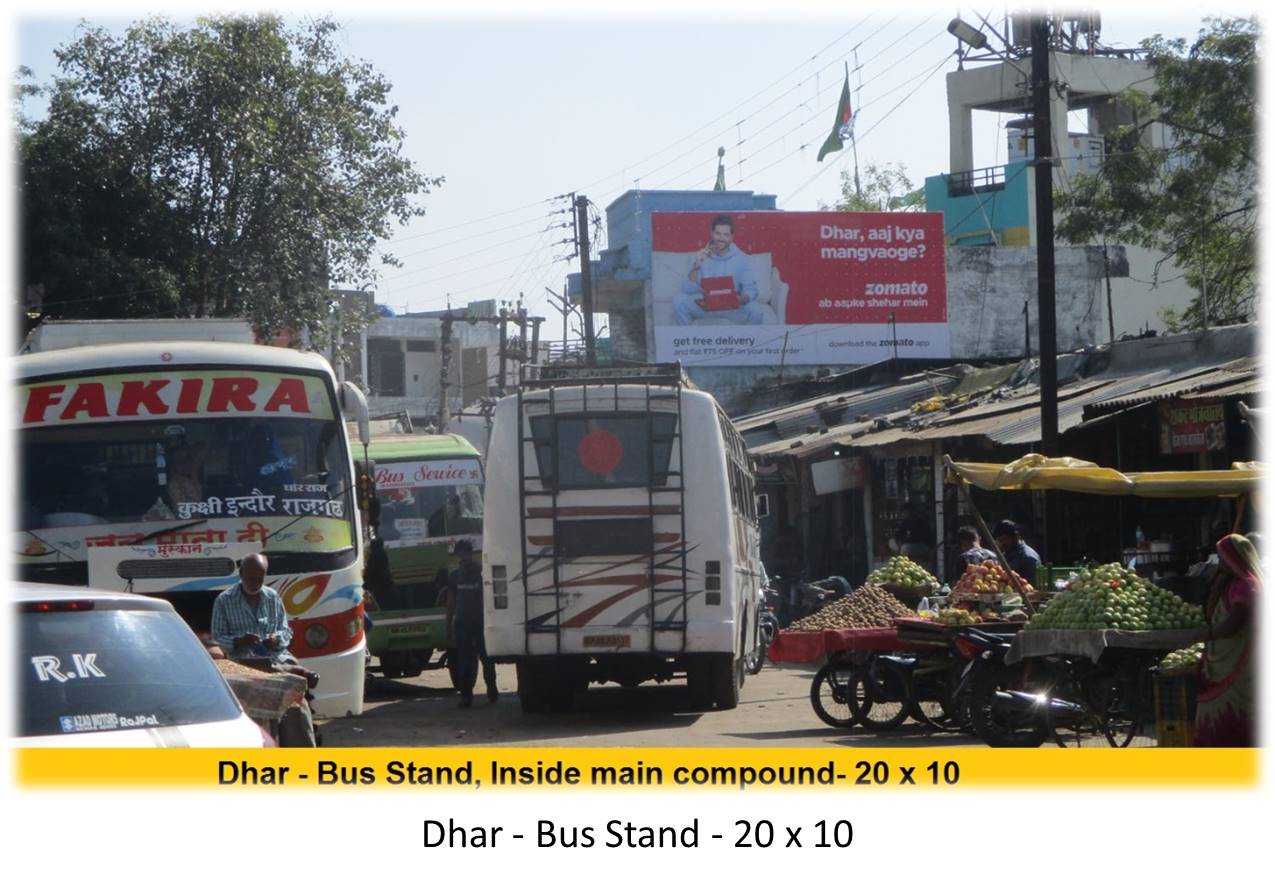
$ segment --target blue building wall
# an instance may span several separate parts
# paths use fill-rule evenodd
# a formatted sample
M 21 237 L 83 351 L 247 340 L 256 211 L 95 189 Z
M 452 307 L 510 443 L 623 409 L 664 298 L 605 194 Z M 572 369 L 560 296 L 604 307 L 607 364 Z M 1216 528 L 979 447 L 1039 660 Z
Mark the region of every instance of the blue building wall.
M 658 211 L 682 211 L 729 212 L 777 209 L 777 196 L 747 191 L 628 190 L 606 207 L 607 245 L 592 264 L 594 274 L 621 280 L 644 280 L 650 278 L 652 241 L 651 228 L 651 213 Z M 576 298 L 580 292 L 580 277 L 578 273 L 568 275 L 568 295 Z
M 942 174 L 925 178 L 925 190 L 927 210 L 944 212 L 946 240 L 949 245 L 960 246 L 993 244 L 1021 246 L 1030 245 L 1031 198 L 1029 164 L 1025 161 L 1016 161 L 994 170 L 1003 173 L 1002 182 L 986 187 L 976 187 L 975 192 L 952 196 L 949 187 L 950 175 Z

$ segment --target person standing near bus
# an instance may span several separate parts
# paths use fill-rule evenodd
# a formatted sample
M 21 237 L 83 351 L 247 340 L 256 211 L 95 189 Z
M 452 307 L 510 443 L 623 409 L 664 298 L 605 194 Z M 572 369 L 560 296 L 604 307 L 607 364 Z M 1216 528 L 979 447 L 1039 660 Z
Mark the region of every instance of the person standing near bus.
M 454 638 L 453 663 L 457 686 L 461 693 L 460 708 L 471 707 L 480 660 L 489 701 L 495 703 L 498 698 L 495 667 L 486 654 L 483 635 L 482 573 L 480 565 L 473 560 L 473 546 L 469 540 L 461 539 L 456 542 L 454 550 L 460 560 L 456 570 L 449 576 L 448 617 Z

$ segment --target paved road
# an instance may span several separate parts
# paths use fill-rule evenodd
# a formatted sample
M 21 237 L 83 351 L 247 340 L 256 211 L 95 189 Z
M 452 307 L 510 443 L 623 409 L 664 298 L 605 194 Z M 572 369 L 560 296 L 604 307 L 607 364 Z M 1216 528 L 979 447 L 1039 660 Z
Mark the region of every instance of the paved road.
M 768 664 L 759 675 L 747 678 L 738 708 L 730 711 L 697 712 L 689 709 L 685 682 L 643 686 L 629 691 L 617 686 L 592 686 L 568 713 L 525 715 L 519 709 L 513 665 L 497 666 L 500 699 L 492 706 L 480 692 L 472 708 L 462 710 L 444 672 L 428 672 L 415 679 L 394 681 L 372 678 L 367 689 L 364 714 L 360 717 L 325 721 L 321 730 L 325 746 L 507 745 L 512 746 L 802 746 L 841 745 L 870 747 L 976 745 L 983 744 L 973 736 L 929 732 L 910 721 L 891 733 L 878 735 L 856 728 L 846 730 L 827 727 L 814 715 L 809 698 L 813 667 Z

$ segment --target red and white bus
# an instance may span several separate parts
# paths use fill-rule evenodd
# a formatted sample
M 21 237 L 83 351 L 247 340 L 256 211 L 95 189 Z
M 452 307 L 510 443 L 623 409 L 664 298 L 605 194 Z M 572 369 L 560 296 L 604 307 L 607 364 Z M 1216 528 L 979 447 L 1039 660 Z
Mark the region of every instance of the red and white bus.
M 256 345 L 175 341 L 79 347 L 21 356 L 16 359 L 20 470 L 16 547 L 21 579 L 163 595 L 198 632 L 209 628 L 213 598 L 237 581 L 237 563 L 247 554 L 263 550 L 269 561 L 268 583 L 281 593 L 294 635 L 290 651 L 321 676 L 313 705 L 317 714 L 336 716 L 362 712 L 365 646 L 362 592 L 363 541 L 344 418 L 367 424 L 367 403 L 353 384 L 338 385 L 327 362 L 317 354 Z

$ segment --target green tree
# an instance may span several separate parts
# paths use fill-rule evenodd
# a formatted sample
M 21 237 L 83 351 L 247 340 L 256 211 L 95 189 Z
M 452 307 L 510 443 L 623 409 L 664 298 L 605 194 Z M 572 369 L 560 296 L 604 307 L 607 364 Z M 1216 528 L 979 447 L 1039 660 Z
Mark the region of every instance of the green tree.
M 1099 175 L 1077 176 L 1068 191 L 1059 194 L 1058 206 L 1063 215 L 1057 235 L 1075 244 L 1101 240 L 1135 244 L 1161 251 L 1181 268 L 1188 283 L 1202 292 L 1181 312 L 1167 308 L 1160 311 L 1171 331 L 1200 326 L 1205 318 L 1214 323 L 1245 321 L 1255 316 L 1257 291 L 1256 240 L 1258 209 L 1256 150 L 1256 82 L 1259 30 L 1256 18 L 1208 19 L 1194 43 L 1157 36 L 1143 41 L 1155 85 L 1150 95 L 1133 91 L 1122 97 L 1133 107 L 1133 122 L 1112 132 L 1107 139 L 1107 158 Z M 1168 145 L 1153 145 L 1147 135 L 1157 122 L 1170 128 Z
M 856 189 L 854 175 L 848 170 L 841 171 L 841 198 L 831 206 L 820 202 L 819 209 L 825 211 L 877 212 L 890 211 L 925 211 L 924 188 L 915 189 L 903 164 L 888 163 L 883 168 L 873 163 L 866 166 L 860 179 L 860 187 Z
M 343 58 L 336 45 L 337 24 L 323 18 L 292 29 L 275 16 L 205 18 L 183 31 L 161 17 L 135 22 L 121 37 L 84 24 L 73 43 L 56 51 L 61 75 L 48 87 L 49 115 L 35 123 L 18 118 L 22 168 L 23 284 L 43 287 L 44 312 L 51 316 L 243 316 L 267 336 L 282 328 L 305 329 L 322 342 L 339 318 L 347 338 L 367 317 L 338 315 L 329 286 L 367 290 L 376 280 L 378 263 L 396 263 L 377 247 L 394 226 L 424 212 L 415 199 L 443 182 L 420 174 L 402 154 L 404 133 L 396 123 L 397 107 L 388 104 L 391 85 L 367 63 Z

